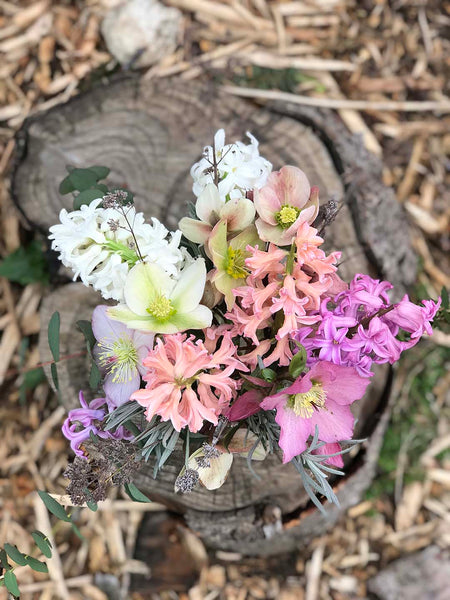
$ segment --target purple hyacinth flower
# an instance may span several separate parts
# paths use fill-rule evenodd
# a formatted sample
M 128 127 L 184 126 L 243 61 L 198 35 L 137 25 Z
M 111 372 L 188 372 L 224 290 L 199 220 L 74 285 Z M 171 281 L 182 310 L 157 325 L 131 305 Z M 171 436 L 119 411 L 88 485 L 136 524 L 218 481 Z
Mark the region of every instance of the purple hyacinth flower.
M 70 442 L 71 447 L 77 456 L 85 458 L 84 452 L 81 448 L 81 444 L 88 440 L 92 434 L 104 439 L 110 438 L 131 440 L 134 436 L 123 427 L 116 428 L 116 431 L 102 431 L 101 426 L 106 416 L 115 409 L 115 404 L 106 398 L 97 398 L 93 400 L 88 404 L 81 390 L 79 393 L 79 400 L 81 407 L 70 411 L 62 427 L 62 433 Z
M 130 329 L 123 323 L 110 319 L 107 315 L 107 305 L 98 305 L 93 312 L 92 321 L 92 329 L 97 342 L 94 348 L 94 356 L 104 376 L 103 388 L 107 397 L 118 407 L 128 401 L 132 393 L 139 389 L 141 381 L 140 376 L 146 372 L 142 365 L 142 361 L 153 347 L 154 339 L 154 334 Z

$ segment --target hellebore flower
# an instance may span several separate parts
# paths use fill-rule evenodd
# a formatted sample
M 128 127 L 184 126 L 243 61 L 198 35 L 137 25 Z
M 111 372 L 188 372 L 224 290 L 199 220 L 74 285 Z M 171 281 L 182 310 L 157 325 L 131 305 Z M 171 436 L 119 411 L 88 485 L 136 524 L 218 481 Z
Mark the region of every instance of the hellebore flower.
M 107 312 L 108 306 L 100 305 L 94 309 L 92 317 L 92 327 L 97 343 L 94 347 L 94 355 L 98 364 L 104 375 L 103 389 L 106 395 L 116 406 L 120 406 L 129 400 L 130 395 L 140 387 L 140 376 L 147 372 L 141 363 L 153 346 L 154 340 L 154 334 L 130 329 L 124 324 L 109 318 Z
M 292 166 L 284 166 L 278 171 L 272 172 L 269 176 L 266 185 L 259 190 L 255 190 L 254 201 L 258 217 L 255 223 L 260 237 L 264 241 L 273 243 L 279 246 L 285 246 L 290 245 L 302 223 L 312 223 L 318 214 L 319 204 L 317 188 L 311 188 L 306 176 L 299 168 Z
M 245 262 L 248 257 L 251 256 L 250 252 L 246 249 L 248 245 L 254 246 L 260 241 L 257 234 L 255 226 L 251 225 L 229 241 L 227 238 L 227 222 L 221 219 L 214 228 L 208 243 L 209 252 L 213 261 L 215 268 L 211 277 L 212 282 L 220 292 L 224 294 L 227 307 L 229 311 L 233 307 L 235 300 L 232 290 L 245 285 L 246 279 L 249 272 Z
M 354 419 L 349 406 L 364 395 L 369 380 L 360 376 L 354 368 L 338 366 L 325 361 L 315 364 L 308 373 L 298 379 L 290 386 L 274 395 L 265 398 L 260 407 L 266 410 L 276 409 L 276 421 L 281 427 L 279 444 L 283 451 L 283 462 L 286 463 L 306 450 L 308 437 L 313 436 L 317 425 L 320 440 L 327 443 L 333 443 L 352 438 Z
M 126 304 L 108 308 L 107 313 L 110 318 L 126 324 L 128 328 L 159 333 L 175 333 L 191 329 L 202 329 L 211 325 L 212 319 L 212 314 L 210 309 L 200 304 L 204 291 L 206 279 L 206 269 L 204 260 L 199 258 L 182 271 L 178 280 L 174 280 L 164 271 L 156 265 L 139 263 L 132 269 L 126 279 L 124 294 Z
M 255 214 L 254 202 L 244 197 L 226 200 L 221 199 L 218 188 L 213 184 L 208 184 L 201 193 L 198 198 L 195 207 L 198 220 L 188 217 L 183 217 L 179 223 L 179 227 L 186 238 L 195 243 L 200 244 L 205 244 L 217 222 L 222 219 L 228 222 L 228 231 L 235 232 L 243 230 L 254 222 Z
M 67 418 L 64 422 L 62 428 L 62 433 L 70 442 L 71 447 L 77 456 L 82 458 L 86 458 L 81 446 L 85 441 L 90 439 L 91 433 L 103 439 L 124 439 L 128 440 L 133 439 L 133 435 L 122 426 L 117 428 L 116 431 L 103 431 L 101 425 L 107 415 L 113 411 L 116 407 L 114 403 L 108 398 L 97 398 L 93 400 L 88 404 L 81 390 L 79 393 L 79 400 L 81 407 L 70 411 Z

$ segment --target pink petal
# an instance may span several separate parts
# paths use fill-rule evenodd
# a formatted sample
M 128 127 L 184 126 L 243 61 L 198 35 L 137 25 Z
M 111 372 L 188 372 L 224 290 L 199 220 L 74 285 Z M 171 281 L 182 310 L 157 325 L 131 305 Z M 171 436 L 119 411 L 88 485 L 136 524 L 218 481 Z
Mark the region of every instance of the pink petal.
M 242 420 L 254 414 L 260 410 L 260 403 L 264 396 L 259 390 L 250 390 L 239 396 L 228 411 L 224 412 L 230 421 L 237 421 Z
M 338 404 L 327 398 L 326 403 L 326 408 L 315 410 L 313 414 L 308 420 L 311 427 L 311 432 L 315 432 L 315 425 L 319 430 L 319 440 L 329 443 L 332 443 L 344 440 L 351 439 L 353 432 L 354 417 L 349 407 Z
M 341 447 L 339 443 L 328 443 L 324 444 L 314 451 L 314 454 L 319 455 L 326 455 L 333 454 L 337 453 L 341 451 Z M 344 463 L 342 455 L 338 455 L 328 458 L 325 462 L 326 464 L 340 468 L 344 468 Z
M 311 423 L 311 419 L 304 419 L 296 415 L 292 409 L 280 406 L 277 410 L 275 421 L 280 425 L 281 430 L 279 444 L 283 451 L 283 463 L 286 463 L 306 450 L 307 446 L 307 441 L 312 432 Z
M 257 213 L 265 222 L 274 226 L 278 225 L 274 215 L 280 210 L 282 204 L 274 189 L 269 183 L 273 173 L 269 176 L 268 183 L 264 187 L 259 190 L 255 189 L 254 192 L 254 202 Z
M 105 305 L 99 305 L 94 310 L 92 316 L 92 328 L 95 338 L 99 341 L 114 342 L 126 332 L 132 333 L 128 329 L 126 325 L 118 321 L 113 320 L 108 317 L 106 312 L 109 307 Z
M 272 173 L 268 183 L 274 185 L 275 192 L 281 201 L 281 205 L 287 204 L 301 208 L 308 202 L 310 195 L 311 188 L 308 179 L 303 171 L 294 166 L 287 165 L 281 168 L 279 172 Z
M 369 379 L 359 375 L 355 368 L 336 365 L 327 361 L 322 361 L 317 363 L 313 366 L 308 374 L 309 379 L 319 381 L 322 385 L 327 394 L 327 398 L 341 405 L 348 405 L 359 399 L 363 396 L 370 381 Z

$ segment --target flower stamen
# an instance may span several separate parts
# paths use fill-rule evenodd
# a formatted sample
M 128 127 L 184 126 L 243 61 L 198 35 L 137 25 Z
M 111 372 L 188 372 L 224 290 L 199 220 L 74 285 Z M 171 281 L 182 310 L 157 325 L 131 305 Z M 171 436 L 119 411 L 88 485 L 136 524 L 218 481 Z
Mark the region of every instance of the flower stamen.
M 158 321 L 162 322 L 167 320 L 176 313 L 176 309 L 174 308 L 172 303 L 170 299 L 160 293 L 153 301 L 146 310 L 148 313 Z
M 246 257 L 244 253 L 241 249 L 234 249 L 230 246 L 227 251 L 226 273 L 235 279 L 239 279 L 247 277 L 248 273 L 248 269 L 246 268 L 245 261 Z
M 300 213 L 299 208 L 291 205 L 286 204 L 281 207 L 280 211 L 275 214 L 275 218 L 279 226 L 280 226 L 284 229 L 289 228 L 297 219 Z
M 308 392 L 295 394 L 290 396 L 288 402 L 288 407 L 294 410 L 294 413 L 302 418 L 306 419 L 311 418 L 314 413 L 314 409 L 320 409 L 325 408 L 326 394 L 320 383 L 314 383 Z

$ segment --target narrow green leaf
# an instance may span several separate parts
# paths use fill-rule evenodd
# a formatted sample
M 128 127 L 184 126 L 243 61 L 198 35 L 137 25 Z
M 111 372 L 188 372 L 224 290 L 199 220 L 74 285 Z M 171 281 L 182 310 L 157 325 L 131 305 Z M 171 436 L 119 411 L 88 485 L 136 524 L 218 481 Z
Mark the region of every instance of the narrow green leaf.
M 51 548 L 51 544 L 48 539 L 45 535 L 38 531 L 35 531 L 31 534 L 37 546 L 42 553 L 47 558 L 51 558 L 52 554 Z
M 27 564 L 25 556 L 22 552 L 19 551 L 17 547 L 12 545 L 8 543 L 4 543 L 4 548 L 9 557 L 20 566 L 24 566 Z
M 6 553 L 4 549 L 0 549 L 0 569 L 2 569 L 6 570 L 10 568 L 10 566 L 8 562 L 8 558 Z
M 144 503 L 148 503 L 153 502 L 144 494 L 132 483 L 128 483 L 124 485 L 125 491 L 133 501 Z
M 78 527 L 74 524 L 76 523 L 71 522 L 72 528 L 74 532 L 80 540 L 84 542 L 85 540 L 85 539 Z
M 444 287 L 442 287 L 441 294 L 442 304 L 442 308 L 447 309 L 449 308 L 449 295 L 448 290 Z
M 12 570 L 8 570 L 5 572 L 4 579 L 5 585 L 10 594 L 11 594 L 15 597 L 20 597 L 20 592 L 18 586 L 17 579 L 15 575 Z
M 91 350 L 96 343 L 96 339 L 93 333 L 91 321 L 87 320 L 78 320 L 76 323 L 77 328 L 81 331 L 86 341 L 89 350 Z
M 23 406 L 26 402 L 26 395 L 27 391 L 34 389 L 41 383 L 47 380 L 44 371 L 42 367 L 39 367 L 26 372 L 23 377 L 22 382 L 19 388 L 19 401 Z
M 94 391 L 98 390 L 99 387 L 102 380 L 102 377 L 99 369 L 97 365 L 93 362 L 91 366 L 91 369 L 89 378 L 89 382 L 90 388 Z
M 34 570 L 35 571 L 44 573 L 48 573 L 48 569 L 47 564 L 37 559 L 27 555 L 26 559 L 28 566 Z
M 93 201 L 97 199 L 102 198 L 104 194 L 99 190 L 95 188 L 91 188 L 81 192 L 74 198 L 73 203 L 73 210 L 79 210 L 82 205 L 89 205 Z
M 52 379 L 54 385 L 56 390 L 59 391 L 59 383 L 57 369 L 55 362 L 50 365 L 50 368 Z
M 67 514 L 63 506 L 47 493 L 44 491 L 39 490 L 38 493 L 41 499 L 44 503 L 47 509 L 54 515 L 59 519 L 66 522 L 71 522 L 70 518 Z
M 109 167 L 103 166 L 93 166 L 88 168 L 92 171 L 97 175 L 98 180 L 104 179 L 109 175 L 110 171 Z
M 86 503 L 88 508 L 92 511 L 95 512 L 98 510 L 98 505 L 96 502 L 92 501 L 87 501 Z
M 307 356 L 305 348 L 301 345 L 298 344 L 299 348 L 298 352 L 294 356 L 289 366 L 289 374 L 295 379 L 301 375 L 304 370 L 306 366 L 306 362 Z
M 60 358 L 60 351 L 59 347 L 60 339 L 60 315 L 58 311 L 57 311 L 52 314 L 48 326 L 48 341 L 51 352 L 54 360 L 58 362 Z

